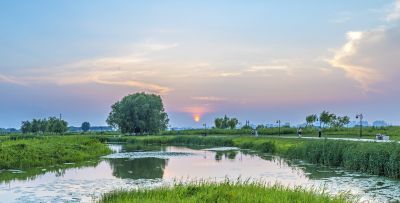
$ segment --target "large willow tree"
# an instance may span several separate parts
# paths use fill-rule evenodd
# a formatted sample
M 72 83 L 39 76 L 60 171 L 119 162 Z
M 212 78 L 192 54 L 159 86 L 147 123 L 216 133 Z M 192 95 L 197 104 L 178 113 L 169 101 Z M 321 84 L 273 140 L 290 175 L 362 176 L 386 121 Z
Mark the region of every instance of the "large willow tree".
M 107 120 L 107 123 L 112 126 L 119 129 L 122 133 L 137 134 L 154 134 L 166 129 L 169 121 L 167 113 L 165 112 L 162 100 L 160 96 L 153 94 L 139 93 L 126 96 L 121 100 L 112 105 L 112 109 Z

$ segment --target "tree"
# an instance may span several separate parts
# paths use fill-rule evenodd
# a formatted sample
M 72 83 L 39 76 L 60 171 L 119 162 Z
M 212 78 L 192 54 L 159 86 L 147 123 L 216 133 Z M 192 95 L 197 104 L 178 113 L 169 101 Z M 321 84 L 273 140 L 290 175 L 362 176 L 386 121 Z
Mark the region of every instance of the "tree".
M 235 129 L 239 122 L 237 118 L 229 118 L 229 117 L 225 115 L 225 116 L 221 118 L 216 118 L 214 121 L 216 129 L 217 128 L 221 129 L 225 129 L 229 128 L 231 129 Z
M 312 126 L 314 122 L 315 123 L 317 120 L 317 115 L 315 114 L 314 114 L 307 116 L 306 119 L 307 126 Z
M 23 134 L 24 132 L 24 134 L 32 132 L 32 126 L 30 121 L 23 121 L 21 125 L 21 130 Z
M 223 119 L 222 125 L 222 129 L 224 129 L 228 128 L 229 124 L 228 126 L 228 123 L 230 119 L 225 115 Z
M 67 127 L 68 123 L 66 121 L 58 119 L 54 117 L 50 117 L 48 120 L 44 119 L 34 119 L 30 122 L 31 121 L 26 121 L 22 122 L 21 129 L 22 133 L 36 133 L 34 134 L 43 133 L 41 134 L 48 133 L 57 133 L 61 134 L 66 132 L 68 128 Z
M 168 116 L 165 112 L 162 100 L 160 96 L 153 94 L 137 93 L 126 96 L 120 101 L 117 102 L 111 106 L 112 110 L 108 116 L 107 123 L 113 127 L 117 128 L 123 133 L 135 134 L 152 133 L 158 133 L 158 132 L 166 129 L 169 121 Z
M 344 116 L 343 118 L 342 116 L 342 121 L 341 121 L 343 125 L 344 126 L 348 126 L 350 122 L 350 117 L 346 116 Z
M 221 118 L 217 118 L 214 120 L 215 126 L 215 127 L 221 129 L 222 127 L 223 119 Z
M 347 116 L 340 117 L 340 116 L 336 118 L 332 121 L 332 126 L 335 127 L 336 127 L 340 128 L 345 126 L 349 124 L 350 122 L 350 118 Z
M 89 122 L 83 122 L 81 126 L 82 131 L 85 132 L 89 131 L 90 130 L 90 126 L 91 126 Z
M 32 133 L 37 134 L 39 132 L 40 128 L 40 121 L 37 119 L 33 119 L 31 123 L 31 131 Z
M 327 111 L 323 111 L 320 115 L 320 119 L 319 117 L 321 123 L 323 123 L 323 127 L 326 127 L 324 126 L 328 125 L 332 124 L 332 122 L 336 117 L 336 115 L 331 113 Z
M 228 121 L 228 125 L 230 129 L 235 129 L 238 123 L 239 122 L 237 118 L 232 118 Z

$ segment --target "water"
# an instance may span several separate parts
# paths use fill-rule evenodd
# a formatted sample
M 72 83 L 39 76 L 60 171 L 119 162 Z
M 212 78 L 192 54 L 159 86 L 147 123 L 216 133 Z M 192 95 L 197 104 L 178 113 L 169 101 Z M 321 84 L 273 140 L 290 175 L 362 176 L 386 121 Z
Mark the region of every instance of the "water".
M 348 192 L 359 197 L 362 202 L 385 202 L 400 200 L 400 181 L 392 180 L 387 178 L 347 172 L 343 170 L 317 166 L 301 162 L 289 162 L 283 159 L 265 154 L 258 154 L 248 151 L 240 151 L 234 148 L 215 148 L 195 150 L 183 147 L 146 147 L 126 144 L 110 145 L 115 154 L 106 156 L 99 160 L 95 160 L 81 164 L 68 163 L 63 166 L 40 168 L 24 171 L 16 170 L 0 171 L 0 202 L 92 202 L 96 200 L 104 193 L 118 189 L 126 189 L 149 188 L 173 183 L 175 181 L 188 181 L 199 180 L 222 181 L 226 179 L 257 180 L 272 184 L 277 183 L 289 186 L 300 186 L 312 188 L 323 188 L 331 194 L 337 194 L 341 192 Z

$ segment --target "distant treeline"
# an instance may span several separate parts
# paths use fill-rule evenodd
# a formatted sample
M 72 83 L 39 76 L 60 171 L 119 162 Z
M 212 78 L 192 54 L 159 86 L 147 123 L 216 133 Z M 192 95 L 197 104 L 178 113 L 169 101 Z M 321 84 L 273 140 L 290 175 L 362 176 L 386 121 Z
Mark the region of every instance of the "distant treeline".
M 49 133 L 53 133 L 60 134 L 65 133 L 68 129 L 68 123 L 65 121 L 61 119 L 57 119 L 56 117 L 51 117 L 47 119 L 34 119 L 31 121 L 23 121 L 21 127 L 21 132 L 25 134 L 28 133 L 40 134 Z

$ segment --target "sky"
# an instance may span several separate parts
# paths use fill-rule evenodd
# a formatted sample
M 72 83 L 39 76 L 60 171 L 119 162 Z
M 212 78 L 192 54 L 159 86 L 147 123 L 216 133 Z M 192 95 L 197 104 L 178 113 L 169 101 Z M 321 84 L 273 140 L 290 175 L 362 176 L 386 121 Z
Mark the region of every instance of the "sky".
M 71 125 L 78 126 L 86 120 L 93 125 L 104 125 L 112 104 L 129 94 L 143 91 L 161 95 L 172 126 L 181 127 L 201 127 L 204 122 L 211 126 L 215 117 L 226 115 L 238 118 L 243 123 L 247 120 L 254 124 L 274 123 L 277 119 L 294 124 L 304 123 L 305 116 L 326 110 L 341 115 L 348 115 L 355 121 L 355 114 L 362 113 L 367 121 L 384 120 L 395 125 L 400 125 L 400 83 L 398 79 L 400 75 L 400 0 L 305 1 L 239 0 L 160 0 L 132 1 L 114 0 L 61 1 L 41 0 L 34 1 L 2 0 L 0 4 L 0 127 L 19 127 L 22 120 L 62 115 Z

